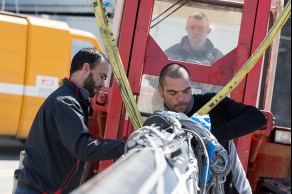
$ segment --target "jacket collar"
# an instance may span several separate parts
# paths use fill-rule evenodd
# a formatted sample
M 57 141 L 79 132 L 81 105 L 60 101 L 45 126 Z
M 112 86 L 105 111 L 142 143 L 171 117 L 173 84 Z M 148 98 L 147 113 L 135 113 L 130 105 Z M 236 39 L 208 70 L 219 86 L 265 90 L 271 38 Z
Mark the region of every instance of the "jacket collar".
M 207 38 L 206 41 L 205 45 L 203 50 L 199 51 L 195 51 L 191 49 L 189 41 L 188 36 L 184 36 L 181 41 L 180 43 L 180 47 L 184 50 L 191 53 L 196 52 L 200 54 L 212 52 L 210 51 L 215 48 L 214 47 L 214 46 L 211 41 Z
M 63 84 L 68 86 L 73 90 L 74 90 L 75 93 L 79 101 L 82 102 L 88 106 L 90 106 L 90 102 L 89 93 L 85 88 L 78 87 L 75 82 L 67 78 L 64 78 L 63 80 Z

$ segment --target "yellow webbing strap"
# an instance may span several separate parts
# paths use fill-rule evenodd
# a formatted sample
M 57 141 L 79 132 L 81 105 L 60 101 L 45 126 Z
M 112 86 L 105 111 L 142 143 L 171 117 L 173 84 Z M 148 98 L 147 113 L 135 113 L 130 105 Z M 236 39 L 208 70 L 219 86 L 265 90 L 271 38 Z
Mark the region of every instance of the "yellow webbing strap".
M 198 109 L 197 114 L 202 115 L 208 114 L 216 105 L 220 102 L 236 87 L 255 65 L 258 60 L 269 46 L 277 35 L 290 16 L 291 14 L 291 0 L 289 0 L 281 14 L 274 25 L 260 45 L 254 53 L 244 65 L 236 74 L 227 84 L 227 85 L 220 90 L 214 97 L 199 110 Z
M 104 45 L 106 50 L 107 55 L 111 64 L 112 69 L 120 89 L 122 98 L 128 114 L 132 122 L 133 126 L 136 130 L 142 127 L 143 121 L 141 115 L 139 111 L 131 89 L 120 57 L 114 36 L 112 32 L 108 17 L 104 6 L 102 0 L 92 0 L 95 16 L 102 39 Z

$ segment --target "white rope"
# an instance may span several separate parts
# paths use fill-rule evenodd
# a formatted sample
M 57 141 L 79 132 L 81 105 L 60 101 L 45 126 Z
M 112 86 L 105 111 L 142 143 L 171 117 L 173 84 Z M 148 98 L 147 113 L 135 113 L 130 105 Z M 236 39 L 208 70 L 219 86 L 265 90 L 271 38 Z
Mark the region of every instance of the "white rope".
M 154 190 L 159 194 L 165 193 L 165 185 L 164 174 L 166 171 L 168 165 L 170 165 L 177 179 L 177 183 L 171 193 L 174 194 L 207 194 L 224 194 L 224 185 L 225 179 L 230 170 L 229 157 L 225 149 L 220 145 L 212 134 L 194 121 L 190 119 L 185 115 L 181 113 L 176 113 L 168 111 L 158 111 L 154 113 L 162 116 L 172 125 L 173 133 L 162 133 L 159 125 L 153 124 L 150 126 L 145 126 L 132 134 L 129 138 L 136 142 L 138 144 L 144 146 L 144 149 L 151 149 L 154 153 L 154 157 L 155 167 L 154 171 L 143 184 L 140 188 L 138 194 L 145 194 L 153 192 Z M 179 142 L 186 142 L 187 144 L 187 155 L 173 155 L 175 152 L 179 153 L 179 150 L 183 144 Z M 212 143 L 216 147 L 211 159 L 209 157 L 207 147 Z M 177 165 L 181 165 L 182 164 L 186 164 L 185 170 L 182 171 Z M 208 175 L 210 170 L 211 177 L 208 181 Z M 192 143 L 192 139 L 194 139 L 195 143 Z M 194 148 L 191 146 L 197 146 Z

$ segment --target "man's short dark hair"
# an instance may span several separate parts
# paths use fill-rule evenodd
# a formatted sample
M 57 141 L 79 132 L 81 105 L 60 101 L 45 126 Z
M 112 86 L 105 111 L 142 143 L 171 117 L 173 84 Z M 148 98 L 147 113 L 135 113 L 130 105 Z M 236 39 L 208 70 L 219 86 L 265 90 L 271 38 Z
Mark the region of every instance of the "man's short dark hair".
M 70 76 L 77 71 L 82 69 L 82 67 L 84 63 L 88 63 L 90 65 L 90 69 L 92 69 L 98 64 L 102 57 L 103 58 L 104 58 L 109 62 L 107 58 L 104 54 L 97 50 L 93 48 L 84 48 L 82 49 L 76 53 L 72 60 L 71 65 L 70 72 Z
M 166 77 L 168 77 L 176 79 L 183 77 L 183 71 L 186 71 L 190 80 L 191 76 L 190 73 L 187 68 L 180 64 L 176 63 L 171 63 L 167 65 L 161 70 L 159 78 L 159 85 L 162 86 L 163 86 L 165 78 Z

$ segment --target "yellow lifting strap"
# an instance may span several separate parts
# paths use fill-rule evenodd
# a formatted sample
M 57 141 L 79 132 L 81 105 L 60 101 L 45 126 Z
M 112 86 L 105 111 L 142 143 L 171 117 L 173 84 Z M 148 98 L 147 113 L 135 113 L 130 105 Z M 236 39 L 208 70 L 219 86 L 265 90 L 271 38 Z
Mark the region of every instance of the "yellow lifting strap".
M 280 15 L 276 22 L 271 29 L 268 34 L 257 49 L 245 64 L 227 84 L 227 85 L 222 88 L 213 98 L 200 109 L 195 113 L 199 115 L 203 115 L 207 114 L 233 90 L 242 80 L 249 72 L 255 65 L 259 59 L 272 42 L 274 38 L 275 38 L 290 16 L 291 14 L 291 0 L 288 0 L 290 1 L 286 4 L 285 8 Z
M 139 111 L 131 89 L 124 69 L 122 63 L 119 53 L 117 48 L 116 41 L 112 32 L 108 17 L 102 0 L 92 0 L 95 16 L 99 29 L 106 51 L 108 57 L 114 74 L 120 89 L 122 98 L 128 114 L 132 122 L 133 126 L 136 130 L 142 127 L 143 121 L 141 115 Z

